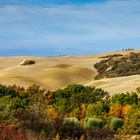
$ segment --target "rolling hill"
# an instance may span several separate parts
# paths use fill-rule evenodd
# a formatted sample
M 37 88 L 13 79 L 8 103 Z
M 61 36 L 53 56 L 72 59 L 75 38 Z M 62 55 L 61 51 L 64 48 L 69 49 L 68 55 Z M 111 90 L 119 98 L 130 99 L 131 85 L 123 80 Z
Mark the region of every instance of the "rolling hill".
M 96 55 L 78 56 L 74 56 L 52 57 L 45 57 L 47 58 L 39 57 L 29 57 L 25 56 L 13 57 L 0 57 L 0 83 L 2 84 L 11 85 L 15 84 L 23 86 L 27 86 L 33 84 L 37 84 L 47 89 L 51 89 L 51 90 L 64 87 L 70 84 L 77 83 L 87 85 L 94 85 L 112 93 L 120 92 L 133 91 L 139 86 L 140 86 L 140 75 L 134 75 L 122 77 L 111 78 L 107 78 L 96 80 L 95 79 L 98 73 L 94 67 L 94 65 L 104 59 L 106 58 L 101 58 L 110 55 L 117 54 L 126 55 L 130 53 L 132 51 L 124 51 L 120 52 L 110 53 Z M 21 66 L 20 63 L 25 58 L 29 59 L 33 59 L 37 63 L 33 65 L 24 66 Z M 140 52 L 140 51 L 136 51 L 136 52 Z

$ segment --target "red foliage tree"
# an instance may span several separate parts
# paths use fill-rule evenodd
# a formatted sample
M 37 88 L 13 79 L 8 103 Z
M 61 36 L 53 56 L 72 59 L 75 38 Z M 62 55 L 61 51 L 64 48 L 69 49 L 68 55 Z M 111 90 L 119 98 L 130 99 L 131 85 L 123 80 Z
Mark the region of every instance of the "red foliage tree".
M 0 125 L 0 140 L 25 140 L 25 139 L 24 135 L 17 130 L 17 129 L 10 126 L 2 125 Z

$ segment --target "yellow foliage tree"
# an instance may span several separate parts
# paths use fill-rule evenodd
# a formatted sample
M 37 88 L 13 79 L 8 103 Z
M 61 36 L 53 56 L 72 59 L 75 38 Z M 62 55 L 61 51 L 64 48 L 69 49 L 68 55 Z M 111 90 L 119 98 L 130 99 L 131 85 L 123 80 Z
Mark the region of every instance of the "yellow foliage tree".
M 80 108 L 76 108 L 71 112 L 70 113 L 70 117 L 72 117 L 79 118 L 80 114 Z
M 72 117 L 78 118 L 79 122 L 80 120 L 80 124 L 82 127 L 85 116 L 86 118 L 87 105 L 86 104 L 82 104 L 79 108 L 75 108 L 72 112 L 70 112 L 69 116 Z
M 70 117 L 75 117 L 79 119 L 80 121 L 80 119 L 84 119 L 86 115 L 87 107 L 87 105 L 86 104 L 82 104 L 79 108 L 75 108 L 70 114 Z
M 82 104 L 80 110 L 81 108 L 79 119 L 84 119 L 86 117 L 87 105 L 86 104 Z
M 122 116 L 124 117 L 125 121 L 126 124 L 128 121 L 128 115 L 129 113 L 132 109 L 132 105 L 125 105 L 124 107 L 123 105 L 122 112 Z

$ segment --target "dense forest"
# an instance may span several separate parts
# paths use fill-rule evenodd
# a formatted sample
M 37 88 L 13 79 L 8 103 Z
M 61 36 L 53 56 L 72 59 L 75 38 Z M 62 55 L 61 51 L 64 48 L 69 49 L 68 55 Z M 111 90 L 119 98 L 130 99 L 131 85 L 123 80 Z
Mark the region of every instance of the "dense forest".
M 140 88 L 137 88 L 137 92 L 125 93 L 116 94 L 112 96 L 109 96 L 109 93 L 95 87 L 86 86 L 74 84 L 75 85 L 70 85 L 63 89 L 59 89 L 54 91 L 46 91 L 38 86 L 37 85 L 33 85 L 27 88 L 22 87 L 14 85 L 15 86 L 8 86 L 0 85 L 0 140 L 29 140 L 33 139 L 38 140 L 91 140 L 93 139 L 98 140 L 106 140 L 121 139 L 123 137 L 137 135 L 138 140 L 140 137 L 140 102 L 138 94 L 140 93 Z
M 128 55 L 124 55 L 124 56 L 120 54 L 109 55 L 107 56 L 102 57 L 103 59 L 104 57 L 104 59 L 100 61 L 101 62 L 95 64 L 94 66 L 97 70 L 98 72 L 98 76 L 97 74 L 96 79 L 107 78 L 118 77 L 123 76 L 127 76 L 131 75 L 140 74 L 140 53 L 136 53 L 132 52 Z

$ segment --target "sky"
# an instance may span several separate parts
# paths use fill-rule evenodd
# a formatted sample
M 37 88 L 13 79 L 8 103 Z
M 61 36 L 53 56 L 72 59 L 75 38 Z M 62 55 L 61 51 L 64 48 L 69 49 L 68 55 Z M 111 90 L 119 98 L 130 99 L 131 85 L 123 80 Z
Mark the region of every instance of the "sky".
M 140 49 L 140 0 L 0 0 L 0 56 L 18 56 L 22 55 L 39 56 L 47 56 L 70 55 L 81 55 L 102 53 L 107 52 L 116 51 L 129 48 Z

